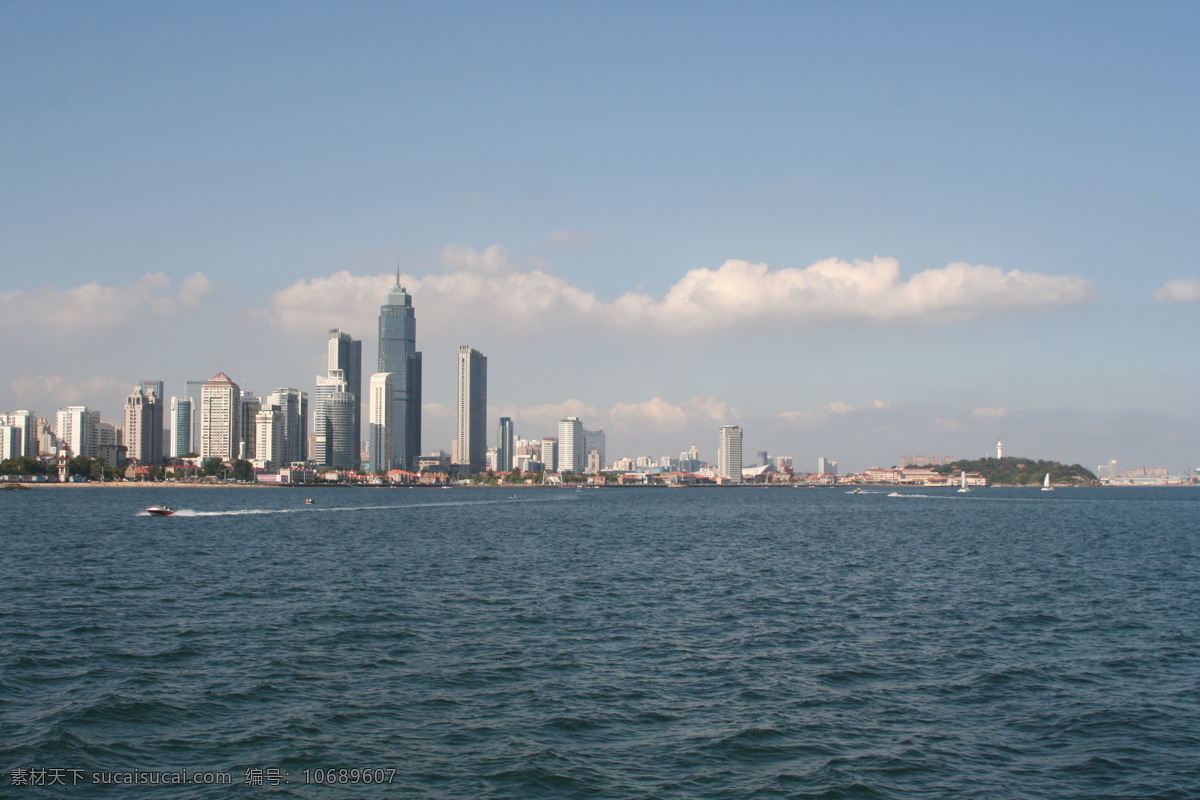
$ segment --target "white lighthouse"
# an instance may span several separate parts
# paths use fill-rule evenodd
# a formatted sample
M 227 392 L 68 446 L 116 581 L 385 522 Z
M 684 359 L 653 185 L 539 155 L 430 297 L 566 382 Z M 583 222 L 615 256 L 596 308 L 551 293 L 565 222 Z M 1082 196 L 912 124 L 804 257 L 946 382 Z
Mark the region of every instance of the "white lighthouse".
M 998 440 L 996 447 L 996 457 L 998 460 L 1003 458 L 1003 445 L 1002 441 Z

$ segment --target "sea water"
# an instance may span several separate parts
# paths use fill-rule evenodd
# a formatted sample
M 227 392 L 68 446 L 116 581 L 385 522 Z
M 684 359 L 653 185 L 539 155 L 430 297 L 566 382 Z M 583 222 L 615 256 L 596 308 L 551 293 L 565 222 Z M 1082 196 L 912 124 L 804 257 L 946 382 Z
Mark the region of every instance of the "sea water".
M 1190 489 L 1010 489 L 909 491 L 906 496 L 792 488 L 323 490 L 42 488 L 0 495 L 0 794 L 6 797 L 541 798 L 1200 798 L 1200 491 Z M 170 518 L 150 517 L 142 509 L 159 501 L 180 510 Z

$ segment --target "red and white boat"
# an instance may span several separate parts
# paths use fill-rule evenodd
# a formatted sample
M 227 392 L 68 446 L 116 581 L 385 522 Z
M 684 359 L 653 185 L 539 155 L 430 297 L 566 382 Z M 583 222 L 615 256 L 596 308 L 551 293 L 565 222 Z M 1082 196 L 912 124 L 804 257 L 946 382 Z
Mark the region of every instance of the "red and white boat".
M 152 505 L 146 509 L 147 514 L 162 516 L 169 516 L 175 513 L 172 509 L 164 505 Z

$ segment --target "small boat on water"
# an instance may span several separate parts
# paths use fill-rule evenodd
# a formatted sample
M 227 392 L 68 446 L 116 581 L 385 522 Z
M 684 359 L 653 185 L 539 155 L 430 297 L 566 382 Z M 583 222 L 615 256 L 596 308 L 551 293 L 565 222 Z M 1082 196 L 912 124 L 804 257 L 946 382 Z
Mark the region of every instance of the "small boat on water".
M 164 505 L 159 504 L 149 506 L 146 510 L 147 513 L 151 515 L 162 516 L 169 516 L 175 513 L 172 509 Z
M 315 503 L 314 499 L 310 498 L 306 498 L 305 500 L 305 504 L 309 504 L 310 505 L 315 504 Z
M 958 493 L 969 493 L 972 491 L 967 485 L 967 478 L 965 470 L 961 474 L 961 479 L 960 486 L 957 490 Z
M 1045 492 L 1054 491 L 1053 487 L 1050 484 L 1050 474 L 1046 473 L 1041 490 Z

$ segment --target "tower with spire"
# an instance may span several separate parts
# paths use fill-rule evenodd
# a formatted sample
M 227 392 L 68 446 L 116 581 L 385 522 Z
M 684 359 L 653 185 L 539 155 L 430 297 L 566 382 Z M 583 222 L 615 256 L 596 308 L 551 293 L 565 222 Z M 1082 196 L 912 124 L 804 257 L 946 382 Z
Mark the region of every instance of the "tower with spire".
M 390 443 L 391 464 L 371 464 L 372 468 L 378 470 L 398 469 L 415 470 L 421 446 L 421 404 L 422 354 L 415 349 L 415 315 L 411 296 L 401 284 L 399 267 L 397 267 L 395 282 L 387 294 L 380 310 L 378 325 L 378 351 L 377 374 L 391 373 L 390 412 L 380 417 L 388 420 L 386 432 Z

